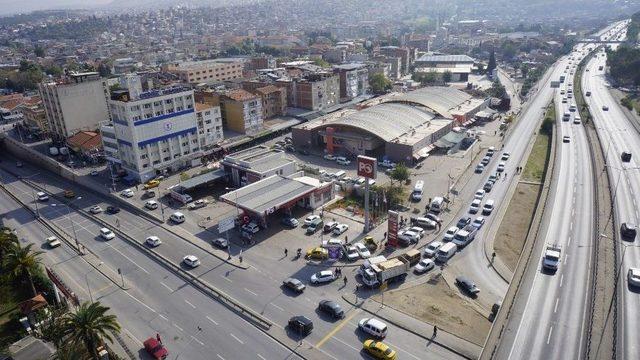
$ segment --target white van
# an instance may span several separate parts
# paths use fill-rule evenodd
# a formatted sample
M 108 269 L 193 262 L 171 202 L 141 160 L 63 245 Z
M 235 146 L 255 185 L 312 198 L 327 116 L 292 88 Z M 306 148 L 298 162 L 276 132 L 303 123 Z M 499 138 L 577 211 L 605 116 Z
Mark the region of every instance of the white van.
M 456 253 L 458 248 L 457 245 L 451 242 L 448 242 L 441 246 L 436 253 L 435 257 L 437 261 L 441 262 L 443 263 L 447 261 Z
M 415 185 L 411 196 L 413 200 L 418 201 L 420 201 L 422 199 L 423 193 L 424 181 L 420 180 L 418 180 Z
M 176 223 L 182 223 L 185 221 L 185 217 L 183 213 L 179 212 L 174 212 L 170 217 L 171 220 Z
M 386 337 L 387 333 L 387 325 L 381 321 L 377 319 L 373 318 L 365 318 L 360 320 L 358 324 L 359 328 L 363 331 L 377 338 L 382 338 Z
M 444 198 L 442 197 L 434 197 L 430 205 L 430 211 L 436 213 L 436 214 L 440 213 L 443 209 Z
M 494 208 L 494 200 L 490 199 L 484 205 L 482 210 L 482 214 L 485 215 L 490 215 Z
M 335 179 L 339 179 L 343 178 L 346 174 L 346 171 L 342 170 L 339 171 L 332 175 Z

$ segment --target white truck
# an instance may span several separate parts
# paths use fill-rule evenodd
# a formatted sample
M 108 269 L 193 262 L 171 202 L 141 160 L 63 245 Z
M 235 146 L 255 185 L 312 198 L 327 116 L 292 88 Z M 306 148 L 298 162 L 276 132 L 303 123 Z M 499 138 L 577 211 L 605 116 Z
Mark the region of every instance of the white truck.
M 459 247 L 465 246 L 469 243 L 474 240 L 477 233 L 477 228 L 470 224 L 471 225 L 466 225 L 463 229 L 459 230 L 455 235 L 452 242 Z
M 375 265 L 388 260 L 387 259 L 384 255 L 380 255 L 378 256 L 372 257 L 364 260 L 363 264 L 358 268 L 356 272 L 358 276 L 359 275 L 363 276 L 364 272 L 368 269 L 370 269 L 372 265 Z
M 365 270 L 362 276 L 362 280 L 364 284 L 370 287 L 378 287 L 384 283 L 404 280 L 411 266 L 409 260 L 402 257 L 397 257 L 371 266 L 371 267 Z
M 436 214 L 439 214 L 443 209 L 444 202 L 444 198 L 439 196 L 433 198 L 430 204 L 430 211 Z
M 546 246 L 545 252 L 542 261 L 543 270 L 544 269 L 555 272 L 558 268 L 560 261 L 561 253 L 561 249 L 560 245 L 551 244 Z

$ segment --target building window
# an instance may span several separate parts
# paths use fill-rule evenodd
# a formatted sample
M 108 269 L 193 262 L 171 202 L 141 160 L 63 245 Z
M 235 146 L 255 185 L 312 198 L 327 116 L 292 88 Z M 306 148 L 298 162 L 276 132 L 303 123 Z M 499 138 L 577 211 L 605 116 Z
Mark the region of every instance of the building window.
M 193 139 L 192 142 L 193 144 L 197 144 L 197 139 Z
M 140 154 L 140 159 L 147 159 L 148 158 L 147 154 L 142 154 L 141 156 Z
M 182 154 L 185 155 L 187 155 L 191 152 L 187 151 L 186 151 Z
M 170 160 L 170 157 L 166 157 L 162 160 L 164 161 L 165 161 L 165 162 Z
M 142 106 L 144 107 L 142 108 L 147 109 L 151 108 L 151 104 L 149 103 L 147 103 Z
M 187 146 L 188 144 L 188 142 L 184 142 L 183 141 L 182 146 Z
M 146 168 L 150 165 L 148 164 L 142 164 L 144 165 L 141 167 Z
M 166 99 L 165 102 L 167 104 L 171 104 L 172 103 L 172 99 Z
M 211 120 L 207 120 L 206 119 L 205 124 L 210 124 L 213 122 Z
M 160 163 L 160 161 L 159 160 L 155 160 L 154 162 L 153 160 L 153 165 L 156 165 Z
M 152 104 L 155 106 L 156 106 L 156 107 L 161 105 L 161 102 L 160 101 L 156 101 Z
M 206 116 L 210 115 L 210 111 L 207 111 L 204 113 L 205 115 Z
M 156 116 L 160 116 L 163 115 L 162 111 L 157 111 L 156 114 Z

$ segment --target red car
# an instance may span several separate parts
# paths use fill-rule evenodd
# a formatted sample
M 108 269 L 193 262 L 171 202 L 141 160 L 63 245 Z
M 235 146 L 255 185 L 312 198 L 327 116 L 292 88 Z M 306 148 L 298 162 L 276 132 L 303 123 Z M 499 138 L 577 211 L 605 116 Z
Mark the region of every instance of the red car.
M 166 358 L 168 355 L 168 351 L 156 338 L 152 337 L 143 342 L 146 351 L 155 359 L 161 360 Z

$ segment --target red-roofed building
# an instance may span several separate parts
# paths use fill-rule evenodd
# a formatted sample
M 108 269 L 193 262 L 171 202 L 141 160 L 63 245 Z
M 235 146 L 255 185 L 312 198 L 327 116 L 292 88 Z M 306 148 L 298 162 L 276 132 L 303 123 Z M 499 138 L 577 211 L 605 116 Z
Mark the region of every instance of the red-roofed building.
M 77 153 L 80 153 L 86 156 L 90 156 L 94 154 L 98 153 L 102 151 L 102 143 L 101 136 L 98 132 L 84 131 L 80 131 L 66 140 L 67 144 L 71 149 Z

